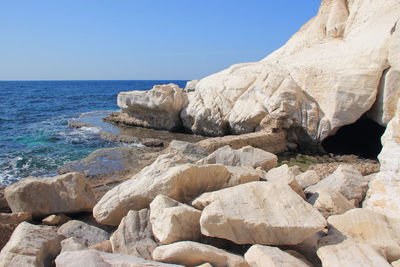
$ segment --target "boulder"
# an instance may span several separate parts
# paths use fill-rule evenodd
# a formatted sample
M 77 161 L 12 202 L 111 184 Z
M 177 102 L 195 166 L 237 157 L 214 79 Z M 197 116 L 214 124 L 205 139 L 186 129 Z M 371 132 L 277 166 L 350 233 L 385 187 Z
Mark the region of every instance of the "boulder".
M 18 224 L 24 221 L 28 221 L 32 220 L 32 214 L 28 212 L 19 212 L 17 213 L 0 213 L 0 224 Z
M 309 265 L 287 253 L 275 247 L 264 246 L 258 245 L 253 245 L 244 255 L 246 262 L 252 267 L 264 267 L 268 266 L 269 267 L 309 267 Z
M 209 138 L 198 142 L 197 145 L 209 153 L 211 153 L 215 151 L 219 148 L 229 145 L 232 149 L 239 149 L 246 146 L 250 146 L 264 150 L 269 152 L 275 154 L 285 151 L 287 143 L 285 131 L 259 131 L 257 132 L 239 135 L 229 135 L 221 137 Z
M 60 243 L 64 238 L 58 234 L 55 228 L 48 226 L 37 226 L 23 221 L 14 231 L 9 241 L 0 253 L 0 266 L 14 267 L 27 266 L 50 266 L 55 257 L 59 254 L 61 247 Z
M 295 179 L 302 189 L 304 189 L 319 182 L 321 179 L 321 177 L 313 170 L 307 170 L 306 172 L 296 175 Z
M 360 172 L 351 166 L 349 165 L 340 165 L 335 172 L 330 175 L 316 184 L 306 188 L 305 192 L 311 194 L 315 193 L 319 190 L 334 191 L 340 192 L 344 197 L 352 202 L 356 206 L 358 206 L 360 202 L 365 196 L 366 192 L 368 188 L 368 179 L 362 176 Z
M 400 221 L 397 219 L 392 219 L 380 214 L 367 209 L 352 209 L 341 215 L 332 216 L 328 218 L 328 223 L 346 237 L 351 238 L 359 242 L 371 245 L 374 249 L 383 251 L 389 261 L 400 259 Z
M 322 262 L 323 267 L 378 267 L 390 267 L 391 265 L 387 262 L 385 258 L 377 252 L 368 244 L 358 243 L 350 239 L 338 244 L 332 245 L 324 246 L 318 249 L 317 253 Z
M 43 217 L 50 214 L 57 213 L 66 213 L 91 212 L 96 202 L 95 196 L 89 184 L 83 175 L 78 173 L 71 173 L 63 175 L 57 176 L 53 178 L 26 178 L 6 188 L 5 192 L 5 196 L 10 207 L 13 213 L 22 212 L 30 212 L 35 217 Z
M 125 124 L 165 130 L 173 130 L 181 127 L 180 112 L 186 99 L 185 94 L 176 84 L 168 84 L 166 85 L 155 85 L 150 91 L 138 91 L 122 92 L 118 94 L 118 105 L 127 116 L 122 120 L 120 122 Z
M 205 263 L 209 263 L 215 267 L 223 267 L 227 266 L 234 267 L 250 267 L 245 261 L 243 257 L 233 254 L 227 252 L 221 249 L 216 248 L 212 246 L 194 242 L 190 241 L 183 241 L 167 245 L 163 245 L 156 248 L 153 252 L 153 260 L 160 261 L 170 263 L 180 264 L 189 267 L 193 267 Z
M 252 170 L 253 175 L 236 175 L 231 173 L 228 168 L 222 165 L 205 165 L 201 166 L 190 164 L 182 164 L 188 161 L 179 156 L 168 154 L 161 156 L 152 164 L 141 171 L 131 179 L 117 186 L 105 194 L 96 205 L 93 210 L 93 214 L 96 220 L 101 224 L 114 225 L 118 225 L 122 218 L 127 214 L 129 210 L 139 210 L 144 208 L 148 208 L 150 203 L 157 195 L 162 194 L 181 202 L 188 202 L 205 192 L 218 190 L 224 188 L 252 181 L 259 180 L 259 176 Z
M 196 86 L 199 81 L 200 80 L 192 80 L 187 82 L 185 87 L 184 90 L 186 92 L 191 92 L 195 91 Z
M 203 159 L 197 162 L 199 164 L 220 164 L 230 166 L 249 166 L 255 168 L 259 167 L 264 170 L 267 171 L 275 167 L 276 167 L 278 158 L 273 154 L 260 149 L 249 146 L 246 146 L 236 150 L 231 148 L 230 146 L 225 146 L 218 149 Z
M 73 237 L 80 243 L 85 246 L 90 246 L 101 242 L 109 239 L 110 235 L 102 229 L 89 225 L 81 221 L 76 220 L 72 220 L 62 225 L 58 230 L 58 233 L 68 238 Z
M 154 241 L 153 236 L 152 229 L 150 221 L 150 212 L 147 208 L 139 211 L 129 211 L 127 215 L 122 219 L 120 224 L 117 229 L 112 235 L 110 239 L 112 247 L 112 252 L 117 253 L 126 254 L 141 257 L 147 259 L 151 259 L 151 254 L 153 250 L 157 247 L 157 243 Z
M 180 241 L 189 240 L 196 241 L 201 237 L 200 222 L 201 211 L 198 210 L 188 205 L 180 203 L 163 195 L 159 195 L 150 203 L 150 219 L 154 235 L 160 244 L 168 244 Z
M 300 196 L 304 199 L 306 198 L 301 186 L 298 183 L 296 179 L 296 173 L 293 168 L 288 168 L 290 167 L 286 164 L 282 165 L 282 166 L 269 170 L 263 177 L 264 180 L 271 181 L 279 183 L 287 184 L 288 185 Z
M 326 218 L 332 215 L 337 215 L 342 214 L 349 210 L 356 208 L 352 203 L 343 196 L 340 192 L 336 191 L 329 191 L 321 189 L 309 197 L 307 201 L 320 211 L 322 215 Z
M 192 203 L 196 207 L 205 207 L 200 220 L 201 232 L 207 236 L 216 237 L 230 240 L 238 244 L 290 245 L 298 244 L 309 237 L 313 234 L 325 228 L 327 222 L 320 213 L 300 197 L 287 185 L 273 182 L 253 182 L 229 188 L 214 192 L 203 194 Z
M 68 251 L 61 254 L 56 258 L 55 262 L 57 267 L 65 267 L 88 266 L 95 266 L 120 267 L 122 266 L 127 267 L 184 267 L 180 265 L 165 264 L 164 263 L 146 260 L 142 258 L 130 255 L 116 254 L 108 253 L 92 249 L 87 250 L 75 251 Z

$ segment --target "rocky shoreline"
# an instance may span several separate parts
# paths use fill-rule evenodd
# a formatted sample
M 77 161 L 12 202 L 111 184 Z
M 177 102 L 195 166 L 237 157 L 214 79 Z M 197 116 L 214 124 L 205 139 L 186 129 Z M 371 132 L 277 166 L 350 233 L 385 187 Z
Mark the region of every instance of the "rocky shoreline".
M 114 141 L 131 143 L 131 147 L 120 147 L 97 150 L 84 159 L 70 163 L 59 170 L 60 175 L 50 178 L 29 177 L 0 190 L 0 266 L 184 266 L 245 267 L 300 266 L 346 267 L 361 266 L 400 266 L 400 89 L 398 85 L 400 69 L 400 31 L 396 28 L 400 13 L 398 0 L 376 1 L 360 1 L 324 0 L 316 17 L 305 25 L 281 48 L 260 62 L 239 64 L 198 81 L 191 81 L 185 90 L 173 84 L 159 85 L 148 91 L 121 92 L 117 99 L 122 112 L 113 114 L 107 120 L 121 125 L 119 133 L 107 133 L 102 136 Z M 364 116 L 387 128 L 381 139 L 383 147 L 377 161 L 361 159 L 354 156 L 310 155 L 296 153 L 297 149 L 318 150 L 325 138 L 336 133 L 343 126 L 352 123 Z M 72 123 L 71 127 L 89 127 L 87 124 Z M 180 130 L 200 135 L 181 134 Z

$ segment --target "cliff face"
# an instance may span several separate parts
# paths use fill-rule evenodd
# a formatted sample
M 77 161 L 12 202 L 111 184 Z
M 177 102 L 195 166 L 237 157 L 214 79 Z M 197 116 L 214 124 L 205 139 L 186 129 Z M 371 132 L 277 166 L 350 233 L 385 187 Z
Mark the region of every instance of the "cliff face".
M 272 117 L 285 118 L 288 127 L 301 127 L 308 137 L 317 142 L 336 132 L 341 126 L 353 123 L 365 113 L 382 125 L 386 125 L 395 114 L 397 101 L 400 95 L 400 58 L 400 34 L 396 24 L 400 17 L 400 0 L 323 0 L 318 15 L 307 23 L 281 48 L 259 62 L 239 64 L 200 80 L 194 92 L 188 94 L 188 104 L 182 109 L 181 116 L 184 127 L 196 133 L 209 135 L 240 134 L 254 131 L 265 120 Z

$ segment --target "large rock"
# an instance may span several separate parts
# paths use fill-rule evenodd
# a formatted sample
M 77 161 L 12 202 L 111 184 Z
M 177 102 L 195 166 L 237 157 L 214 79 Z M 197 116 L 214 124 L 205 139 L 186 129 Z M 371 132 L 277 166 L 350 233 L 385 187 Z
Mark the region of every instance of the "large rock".
M 6 245 L 12 235 L 13 232 L 17 226 L 17 224 L 0 224 L 0 250 Z
M 166 264 L 164 263 L 146 260 L 142 258 L 130 255 L 116 254 L 109 253 L 103 252 L 97 250 L 89 249 L 91 250 L 72 251 L 68 251 L 61 254 L 57 257 L 55 262 L 57 267 L 73 267 L 82 266 L 89 267 L 93 266 L 116 267 L 178 267 L 184 267 L 180 265 Z
M 1 250 L 0 257 L 0 266 L 14 267 L 27 266 L 50 266 L 55 257 L 59 254 L 61 247 L 60 243 L 64 238 L 60 235 L 58 235 L 55 228 L 48 226 L 39 226 L 30 224 L 26 222 L 23 222 L 16 228 L 6 246 Z
M 383 215 L 367 209 L 353 209 L 341 215 L 332 216 L 328 218 L 328 223 L 331 225 L 343 235 L 354 240 L 371 245 L 371 246 L 377 250 L 383 251 L 389 261 L 400 259 L 400 220 L 396 219 L 390 219 Z
M 334 245 L 330 245 L 319 248 L 317 253 L 322 262 L 322 266 L 326 267 L 382 267 L 391 267 L 384 257 L 377 252 L 368 244 L 358 243 L 350 239 L 338 244 Z
M 362 176 L 360 172 L 351 166 L 349 165 L 340 165 L 335 172 L 330 175 L 316 184 L 311 186 L 306 189 L 306 193 L 312 194 L 317 192 L 319 190 L 336 191 L 340 193 L 349 200 L 356 206 L 358 206 L 360 202 L 365 196 L 366 192 L 368 189 L 368 179 Z
M 50 214 L 57 213 L 66 213 L 91 212 L 96 202 L 95 196 L 89 184 L 83 175 L 78 173 L 71 173 L 63 175 L 57 176 L 53 178 L 26 178 L 6 188 L 5 192 L 5 196 L 10 207 L 14 213 L 21 212 L 30 212 L 35 217 L 43 217 Z
M 273 182 L 253 182 L 218 191 L 204 194 L 194 201 L 193 205 L 200 208 L 205 207 L 200 220 L 201 230 L 204 235 L 227 239 L 239 244 L 291 245 L 298 244 L 326 226 L 326 221 L 321 214 L 308 203 L 299 196 L 287 185 Z
M 124 119 L 120 122 L 130 125 L 135 125 L 158 129 L 172 130 L 181 127 L 180 112 L 186 99 L 185 94 L 176 84 L 169 84 L 167 85 L 155 85 L 150 91 L 138 91 L 122 92 L 118 94 L 118 105 L 126 115 L 129 115 Z
M 178 241 L 189 240 L 196 241 L 201 237 L 200 222 L 201 211 L 198 210 L 188 205 L 180 203 L 163 195 L 159 195 L 150 203 L 150 220 L 155 238 L 162 244 L 170 244 Z
M 366 199 L 363 204 L 363 206 L 391 217 L 395 217 L 400 219 L 400 162 L 399 158 L 400 152 L 400 100 L 399 98 L 396 116 L 390 121 L 382 138 L 383 148 L 379 156 L 379 158 L 381 165 L 381 171 L 377 175 L 370 183 Z M 399 35 L 400 30 L 397 30 L 397 35 Z
M 252 170 L 250 175 L 236 175 L 236 173 L 231 173 L 228 168 L 222 165 L 207 165 L 201 166 L 190 164 L 182 164 L 188 161 L 173 154 L 162 155 L 152 164 L 144 169 L 131 179 L 119 185 L 106 193 L 93 209 L 94 216 L 99 223 L 111 225 L 118 225 L 122 218 L 127 214 L 129 210 L 139 210 L 144 208 L 148 208 L 150 203 L 157 195 L 162 194 L 181 202 L 188 202 L 205 192 L 212 191 L 252 181 L 259 180 L 258 174 Z
M 221 249 L 216 248 L 212 246 L 194 242 L 188 241 L 184 241 L 166 245 L 160 246 L 155 249 L 153 253 L 153 259 L 159 261 L 170 263 L 180 264 L 189 267 L 193 267 L 205 263 L 209 263 L 215 267 L 223 267 L 227 266 L 234 267 L 250 267 L 245 261 L 243 257 L 229 253 Z
M 351 209 L 356 208 L 351 202 L 344 197 L 341 193 L 336 191 L 319 190 L 309 197 L 307 201 L 320 211 L 322 215 L 326 218 L 332 215 L 337 215 L 342 214 Z
M 265 266 L 272 267 L 309 267 L 309 265 L 287 253 L 275 247 L 264 246 L 258 245 L 253 245 L 245 254 L 245 258 L 251 267 L 267 267 Z
M 233 149 L 229 146 L 224 147 L 220 148 L 208 156 L 201 160 L 196 163 L 201 164 L 220 164 L 230 166 L 250 166 L 254 168 L 260 167 L 262 169 L 266 171 L 276 167 L 278 158 L 273 154 L 260 149 L 255 148 L 250 146 L 246 146 L 241 148 L 237 150 Z
M 286 164 L 282 165 L 282 166 L 269 170 L 263 177 L 264 180 L 271 181 L 288 185 L 300 196 L 305 199 L 305 195 L 303 191 L 301 186 L 298 183 L 296 179 L 296 172 Z
M 120 224 L 117 229 L 112 235 L 110 239 L 112 247 L 113 252 L 116 253 L 126 254 L 141 257 L 147 259 L 151 259 L 151 255 L 153 250 L 157 247 L 157 243 L 154 241 L 153 236 L 152 229 L 150 221 L 150 212 L 147 208 L 139 211 L 129 211 L 127 215 L 122 219 Z
M 81 221 L 76 220 L 72 220 L 64 224 L 58 229 L 58 233 L 68 238 L 73 237 L 80 243 L 85 246 L 90 246 L 101 242 L 109 239 L 110 235 L 102 229 L 89 225 Z

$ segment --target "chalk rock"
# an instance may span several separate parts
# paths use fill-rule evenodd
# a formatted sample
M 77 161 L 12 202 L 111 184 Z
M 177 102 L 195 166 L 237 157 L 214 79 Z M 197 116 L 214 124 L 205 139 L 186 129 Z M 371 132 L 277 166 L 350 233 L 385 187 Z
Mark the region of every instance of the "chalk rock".
M 322 1 L 318 14 L 307 23 L 282 47 L 259 62 L 236 64 L 223 71 L 211 75 L 199 81 L 195 91 L 182 111 L 181 115 L 184 126 L 194 132 L 209 135 L 217 135 L 246 133 L 254 131 L 267 116 L 277 116 L 285 118 L 292 129 L 300 128 L 306 134 L 297 138 L 313 143 L 321 140 L 334 133 L 342 126 L 353 123 L 373 106 L 379 90 L 383 92 L 382 102 L 395 98 L 399 90 L 396 73 L 390 74 L 398 69 L 399 31 L 395 25 L 400 15 L 400 9 L 396 0 L 382 1 L 336 1 Z M 394 105 L 389 103 L 382 108 L 384 112 L 378 113 L 379 121 L 386 122 Z M 387 81 L 380 82 L 386 77 Z M 390 67 L 389 71 L 383 72 Z
M 112 247 L 113 252 L 116 253 L 126 254 L 141 257 L 147 259 L 151 259 L 151 254 L 155 247 L 157 247 L 157 243 L 154 241 L 153 236 L 152 229 L 150 221 L 150 212 L 147 208 L 139 211 L 129 211 L 127 215 L 122 219 L 120 224 L 117 229 L 112 235 L 110 239 Z
M 266 267 L 264 266 L 273 267 L 310 267 L 306 263 L 279 249 L 280 248 L 265 246 L 257 245 L 253 245 L 245 254 L 244 256 L 247 262 L 250 266 L 255 267 Z
M 185 94 L 176 84 L 169 84 L 165 85 L 155 85 L 150 91 L 138 91 L 122 92 L 118 94 L 118 106 L 129 116 L 121 122 L 130 125 L 134 125 L 158 129 L 171 130 L 177 129 L 181 126 L 180 113 L 181 110 L 185 101 Z
M 245 261 L 243 257 L 233 254 L 227 252 L 221 249 L 216 248 L 212 246 L 194 242 L 188 241 L 183 241 L 167 245 L 163 245 L 156 248 L 153 252 L 153 260 L 160 261 L 170 263 L 180 264 L 185 266 L 192 267 L 205 263 L 209 263 L 215 267 L 223 267 L 227 266 L 236 267 L 250 267 Z
M 26 222 L 22 222 L 15 230 L 6 246 L 1 250 L 0 257 L 0 266 L 14 267 L 27 266 L 51 266 L 51 262 L 57 256 L 61 249 L 60 241 L 63 240 L 63 236 L 58 235 L 55 228 L 48 226 L 39 226 L 30 224 Z
M 55 261 L 57 267 L 61 267 L 92 266 L 96 266 L 119 267 L 123 266 L 126 267 L 184 267 L 180 265 L 175 265 L 146 260 L 142 258 L 130 255 L 116 254 L 108 253 L 92 249 L 88 250 L 74 251 L 68 251 L 61 254 L 57 257 Z
M 301 187 L 303 189 L 304 189 L 319 182 L 321 179 L 317 173 L 313 170 L 307 170 L 306 172 L 296 175 L 295 179 Z
M 250 146 L 246 146 L 241 148 L 237 150 L 233 149 L 229 146 L 224 147 L 220 148 L 205 158 L 197 162 L 199 164 L 220 164 L 230 166 L 250 166 L 254 168 L 260 167 L 262 169 L 266 171 L 276 167 L 278 158 L 273 154 L 260 149 L 255 148 Z
M 400 218 L 400 159 L 399 161 L 400 149 L 400 99 L 398 101 L 396 116 L 390 121 L 382 138 L 383 148 L 379 156 L 379 160 L 381 165 L 381 168 L 375 179 L 370 182 L 369 189 L 366 199 L 362 206 L 367 208 L 394 218 Z M 400 32 L 398 28 L 396 32 Z
M 76 220 L 72 220 L 64 224 L 58 229 L 58 233 L 66 237 L 66 238 L 73 237 L 79 242 L 83 245 L 90 246 L 101 242 L 109 239 L 110 235 L 102 229 L 89 225 L 81 221 Z
M 263 179 L 269 181 L 286 184 L 288 185 L 300 196 L 305 199 L 305 195 L 301 187 L 298 183 L 296 179 L 296 174 L 293 170 L 293 169 L 289 168 L 287 164 L 285 164 L 281 166 L 270 170 L 264 175 Z
M 0 213 L 0 224 L 18 224 L 24 221 L 28 221 L 32 220 L 32 214 L 28 212 L 19 212 L 17 213 Z
M 325 218 L 326 218 L 332 215 L 337 215 L 342 214 L 349 210 L 356 208 L 352 203 L 343 196 L 340 192 L 336 191 L 328 191 L 324 189 L 318 191 L 308 198 L 308 202 L 313 205 L 314 208 L 318 209 Z
M 360 202 L 365 196 L 366 192 L 368 189 L 368 179 L 362 176 L 360 172 L 351 166 L 349 165 L 340 165 L 335 172 L 330 175 L 316 184 L 311 186 L 306 189 L 306 193 L 312 194 L 317 192 L 318 190 L 335 191 L 339 192 L 345 197 L 349 200 L 353 202 L 355 206 L 358 206 Z
M 213 237 L 217 237 L 230 240 L 238 244 L 292 245 L 297 244 L 308 238 L 313 234 L 321 230 L 326 226 L 326 222 L 322 215 L 308 203 L 301 198 L 288 185 L 269 182 L 253 182 L 218 191 L 204 194 L 195 200 L 192 204 L 196 207 L 205 207 L 200 220 L 201 232 L 205 235 Z
M 150 203 L 150 219 L 154 235 L 161 244 L 170 244 L 178 241 L 189 240 L 196 241 L 201 237 L 200 222 L 201 211 L 197 210 L 189 205 L 183 204 L 165 196 L 159 195 Z
M 152 164 L 141 171 L 133 178 L 117 186 L 105 194 L 96 205 L 93 210 L 93 214 L 95 218 L 99 223 L 111 225 L 118 225 L 122 218 L 127 214 L 129 210 L 139 210 L 144 208 L 148 208 L 150 203 L 157 195 L 162 194 L 181 202 L 188 202 L 205 192 L 213 191 L 247 182 L 254 181 L 259 179 L 259 175 L 235 175 L 230 172 L 228 168 L 222 165 L 205 165 L 201 166 L 190 164 L 180 164 L 187 161 L 178 156 L 171 154 L 161 155 L 153 164 Z
M 323 267 L 377 267 L 389 267 L 391 266 L 386 260 L 383 256 L 378 253 L 368 244 L 358 243 L 350 239 L 336 245 L 332 245 L 324 246 L 318 249 L 317 253 L 322 262 Z
M 396 219 L 390 219 L 383 215 L 367 209 L 352 209 L 341 215 L 332 216 L 328 218 L 328 223 L 331 225 L 342 234 L 359 242 L 368 244 L 377 250 L 383 251 L 389 261 L 400 259 L 400 221 Z
M 96 202 L 95 196 L 89 184 L 83 175 L 78 173 L 71 173 L 63 175 L 57 176 L 53 178 L 26 178 L 6 188 L 5 192 L 5 196 L 10 207 L 14 213 L 21 212 L 30 212 L 35 217 L 40 217 L 55 213 L 66 213 L 89 212 L 91 211 Z

